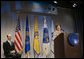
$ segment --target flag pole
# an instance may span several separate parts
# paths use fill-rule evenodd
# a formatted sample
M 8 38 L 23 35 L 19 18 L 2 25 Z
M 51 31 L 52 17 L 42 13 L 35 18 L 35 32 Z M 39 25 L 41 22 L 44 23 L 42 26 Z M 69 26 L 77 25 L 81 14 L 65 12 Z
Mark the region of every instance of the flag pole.
M 34 59 L 35 57 L 35 50 L 34 52 Z
M 28 53 L 27 58 L 29 54 L 30 53 Z

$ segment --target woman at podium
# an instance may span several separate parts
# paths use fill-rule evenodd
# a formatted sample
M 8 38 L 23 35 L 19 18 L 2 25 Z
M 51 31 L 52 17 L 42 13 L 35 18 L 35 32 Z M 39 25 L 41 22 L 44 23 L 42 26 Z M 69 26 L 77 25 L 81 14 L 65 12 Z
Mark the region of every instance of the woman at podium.
M 56 25 L 56 30 L 54 31 L 53 38 L 54 39 L 60 34 L 64 32 L 62 31 L 61 30 L 61 25 L 57 24 L 59 25 Z
M 63 31 L 61 31 L 61 25 L 56 25 L 56 29 L 53 34 L 53 39 L 54 43 L 53 47 L 54 49 L 53 53 L 54 51 L 54 58 L 63 57 L 59 55 L 62 54 L 63 50 L 64 49 L 58 49 L 61 47 L 62 48 L 64 46 L 61 45 L 63 41 L 62 39 L 63 37 L 63 33 L 62 35 Z

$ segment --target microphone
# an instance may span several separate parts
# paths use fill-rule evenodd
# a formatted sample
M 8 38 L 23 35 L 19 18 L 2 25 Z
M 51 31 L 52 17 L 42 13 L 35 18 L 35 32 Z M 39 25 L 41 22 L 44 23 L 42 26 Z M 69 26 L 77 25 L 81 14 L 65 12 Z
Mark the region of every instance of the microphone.
M 62 28 L 61 30 L 64 32 L 64 30 Z

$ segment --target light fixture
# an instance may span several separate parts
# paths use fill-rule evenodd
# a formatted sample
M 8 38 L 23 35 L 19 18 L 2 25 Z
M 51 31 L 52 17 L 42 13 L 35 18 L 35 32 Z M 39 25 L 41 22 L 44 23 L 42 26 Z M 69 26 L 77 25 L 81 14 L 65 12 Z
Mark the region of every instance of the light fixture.
M 74 2 L 73 7 L 76 7 L 78 5 L 75 3 Z
M 57 4 L 57 1 L 55 1 L 53 2 Z

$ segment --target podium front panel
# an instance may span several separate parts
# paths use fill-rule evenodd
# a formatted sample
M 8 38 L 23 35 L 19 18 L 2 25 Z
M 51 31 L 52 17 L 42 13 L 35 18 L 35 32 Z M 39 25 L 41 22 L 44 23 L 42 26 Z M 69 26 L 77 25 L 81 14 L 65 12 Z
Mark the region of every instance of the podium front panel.
M 54 44 L 54 54 L 55 52 L 54 56 L 55 58 L 59 58 L 64 57 L 64 34 L 62 32 L 59 36 L 58 35 L 56 39 L 55 37 Z

